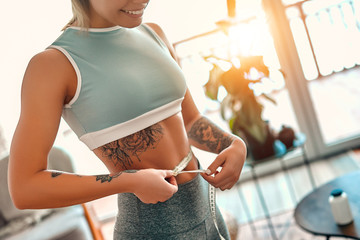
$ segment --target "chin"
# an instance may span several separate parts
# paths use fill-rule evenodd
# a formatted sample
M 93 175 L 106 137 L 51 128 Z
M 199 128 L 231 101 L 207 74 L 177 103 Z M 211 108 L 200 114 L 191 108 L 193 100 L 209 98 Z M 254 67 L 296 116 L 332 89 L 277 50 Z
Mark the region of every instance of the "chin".
M 124 23 L 118 25 L 125 28 L 134 28 L 140 26 L 142 24 L 142 20 L 138 21 L 136 21 L 129 23 Z

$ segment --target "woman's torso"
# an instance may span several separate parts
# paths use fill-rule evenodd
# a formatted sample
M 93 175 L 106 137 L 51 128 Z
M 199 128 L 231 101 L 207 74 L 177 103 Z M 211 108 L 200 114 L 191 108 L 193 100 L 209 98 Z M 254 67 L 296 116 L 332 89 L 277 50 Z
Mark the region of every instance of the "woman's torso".
M 127 169 L 144 169 L 148 168 L 165 169 L 173 169 L 188 153 L 190 149 L 181 113 L 179 109 L 185 89 L 185 83 L 181 72 L 171 58 L 170 54 L 166 52 L 156 38 L 147 29 L 143 35 L 141 31 L 129 31 L 118 29 L 114 31 L 89 33 L 91 40 L 85 35 L 77 35 L 74 29 L 70 29 L 53 47 L 61 51 L 72 63 L 73 68 L 66 71 L 74 72 L 68 82 L 68 88 L 63 115 L 78 136 L 96 155 L 107 167 L 112 174 Z M 127 36 L 127 42 L 132 50 L 131 55 L 124 58 L 123 52 L 129 51 L 127 45 L 124 49 L 117 41 L 118 37 Z M 111 49 L 105 49 L 110 44 L 122 49 L 118 54 L 113 56 L 111 61 L 107 58 Z M 179 183 L 185 182 L 196 176 L 193 174 L 182 174 L 177 177 Z M 186 169 L 194 169 L 198 167 L 197 161 L 193 158 Z M 139 41 L 138 45 L 132 46 L 128 40 Z M 128 119 L 120 120 L 129 113 L 133 114 Z M 114 58 L 116 61 L 118 56 L 122 59 L 114 66 Z M 133 60 L 134 50 L 137 60 L 128 65 Z M 147 50 L 145 42 L 151 47 L 151 51 Z M 145 58 L 151 58 L 149 66 Z M 94 49 L 96 54 L 88 55 Z M 130 134 L 122 134 L 130 129 Z M 133 92 L 137 89 L 142 92 Z M 138 38 L 132 38 L 134 34 Z M 102 38 L 106 40 L 104 45 Z M 138 40 L 139 36 L 142 40 Z
M 145 169 L 149 168 L 162 169 L 167 169 L 172 170 L 189 153 L 190 149 L 181 114 L 181 112 L 134 134 L 128 136 L 104 145 L 94 150 L 94 152 L 99 159 L 104 163 L 111 173 L 119 172 L 126 169 Z M 188 181 L 194 177 L 194 174 L 181 174 L 177 176 L 178 183 L 182 183 Z M 185 169 L 190 170 L 197 169 L 198 165 L 197 161 L 194 157 Z

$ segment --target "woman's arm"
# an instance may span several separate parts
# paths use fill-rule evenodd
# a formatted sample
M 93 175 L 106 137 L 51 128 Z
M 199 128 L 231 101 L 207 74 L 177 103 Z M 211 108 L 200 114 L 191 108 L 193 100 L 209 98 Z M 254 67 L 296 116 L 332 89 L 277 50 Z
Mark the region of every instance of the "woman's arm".
M 201 115 L 196 106 L 188 89 L 182 104 L 182 113 L 186 130 L 187 131 L 190 144 L 200 149 L 218 154 L 217 158 L 214 161 L 209 167 L 211 174 L 215 174 L 215 176 L 209 176 L 205 174 L 202 174 L 205 179 L 214 186 L 223 190 L 231 188 L 238 180 L 244 163 L 246 158 L 246 147 L 244 141 L 238 137 L 222 130 L 208 119 Z M 158 25 L 151 23 L 147 24 L 155 31 L 168 47 L 170 52 L 174 59 L 178 62 L 178 58 L 174 49 L 167 39 L 163 31 Z M 221 173 L 217 173 L 218 167 L 222 167 Z
M 143 170 L 136 172 L 124 172 L 113 175 L 91 176 L 80 176 L 73 174 L 56 172 L 47 170 L 47 160 L 49 152 L 53 145 L 58 129 L 64 103 L 68 102 L 74 94 L 73 87 L 76 77 L 74 70 L 64 55 L 56 50 L 52 49 L 43 52 L 33 57 L 29 64 L 24 76 L 21 95 L 21 111 L 19 121 L 13 137 L 10 151 L 9 174 L 9 188 L 14 203 L 19 209 L 30 208 L 50 208 L 67 206 L 85 202 L 112 194 L 123 192 L 134 192 L 143 202 L 152 203 L 166 200 L 178 190 L 173 178 L 169 180 L 171 184 L 165 179 L 171 176 L 171 171 Z
M 208 119 L 200 114 L 194 103 L 189 91 L 187 91 L 185 98 L 182 104 L 182 112 L 184 121 L 190 144 L 200 149 L 218 154 L 214 161 L 210 165 L 208 168 L 211 172 L 211 175 L 201 174 L 212 185 L 223 190 L 232 188 L 239 178 L 246 158 L 246 147 L 243 140 L 236 136 L 224 131 Z M 220 167 L 222 168 L 220 172 L 216 171 Z

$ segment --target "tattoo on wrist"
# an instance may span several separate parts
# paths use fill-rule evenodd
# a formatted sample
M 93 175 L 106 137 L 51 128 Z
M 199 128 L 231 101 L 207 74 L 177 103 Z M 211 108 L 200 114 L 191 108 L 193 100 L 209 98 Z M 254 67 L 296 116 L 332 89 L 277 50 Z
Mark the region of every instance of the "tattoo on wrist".
M 108 175 L 110 174 L 102 175 L 97 175 L 96 177 L 96 181 L 101 181 L 101 183 L 107 182 L 111 182 L 112 180 L 113 179 L 119 177 L 121 174 L 126 173 L 135 173 L 139 170 L 126 170 L 122 171 L 114 175 Z
M 102 156 L 106 157 L 116 167 L 119 163 L 123 169 L 127 169 L 133 165 L 133 159 L 137 159 L 141 163 L 140 155 L 149 149 L 155 149 L 163 135 L 163 129 L 160 124 L 155 124 L 151 126 L 138 132 L 118 140 L 109 143 L 99 148 L 102 153 Z
M 190 138 L 199 143 L 199 144 L 203 144 L 207 146 L 210 150 L 218 153 L 230 146 L 233 140 L 233 138 L 225 133 L 215 125 L 212 123 L 207 119 L 203 117 L 203 118 L 198 119 L 192 126 L 188 133 L 189 138 Z
M 51 177 L 54 178 L 55 178 L 63 174 L 63 172 L 54 171 L 52 172 L 51 173 Z M 73 174 L 78 177 L 82 177 L 82 175 L 77 174 Z
M 51 177 L 54 178 L 61 175 L 63 173 L 61 172 L 51 172 Z

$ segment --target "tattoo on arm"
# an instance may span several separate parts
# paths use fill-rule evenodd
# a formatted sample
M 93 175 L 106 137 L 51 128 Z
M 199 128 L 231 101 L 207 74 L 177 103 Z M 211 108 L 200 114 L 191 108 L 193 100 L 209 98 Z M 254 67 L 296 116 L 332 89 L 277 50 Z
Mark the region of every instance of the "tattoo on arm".
M 59 176 L 63 174 L 63 172 L 54 171 L 52 172 L 51 173 L 51 177 L 54 178 Z M 82 175 L 77 174 L 73 174 L 78 177 L 82 177 Z
M 198 119 L 192 126 L 188 133 L 189 138 L 190 138 L 199 143 L 199 144 L 203 144 L 207 146 L 210 150 L 218 153 L 225 149 L 226 148 L 232 144 L 233 138 L 224 132 L 206 118 L 202 117 L 203 118 Z
M 157 145 L 163 135 L 163 130 L 160 124 L 156 124 L 147 128 L 128 136 L 118 140 L 109 143 L 99 148 L 102 153 L 102 155 L 111 161 L 115 166 L 119 164 L 125 169 L 127 169 L 132 166 L 134 158 L 141 162 L 140 155 L 147 150 L 156 148 Z
M 62 173 L 63 172 L 59 172 L 53 171 L 55 172 L 51 172 L 51 177 L 54 178 L 61 175 Z
M 124 170 L 126 171 L 122 171 L 116 174 L 111 176 L 112 175 L 106 174 L 108 175 L 100 175 L 96 176 L 96 181 L 101 181 L 101 183 L 107 182 L 111 182 L 112 180 L 113 179 L 119 177 L 122 173 L 126 172 L 124 173 L 134 173 L 138 171 L 139 170 Z
M 135 173 L 139 170 L 125 170 L 113 175 L 105 174 L 107 175 L 98 175 L 94 177 L 96 177 L 96 181 L 101 181 L 101 183 L 107 182 L 111 182 L 112 179 L 116 178 L 122 174 L 123 173 Z M 54 178 L 59 176 L 62 175 L 62 172 L 53 171 L 52 173 L 51 171 L 51 177 Z M 79 175 L 75 174 L 77 175 L 76 176 L 81 177 L 83 176 Z

